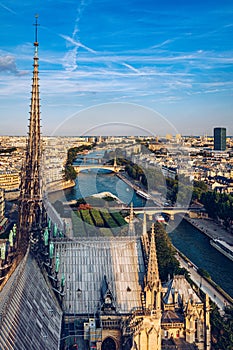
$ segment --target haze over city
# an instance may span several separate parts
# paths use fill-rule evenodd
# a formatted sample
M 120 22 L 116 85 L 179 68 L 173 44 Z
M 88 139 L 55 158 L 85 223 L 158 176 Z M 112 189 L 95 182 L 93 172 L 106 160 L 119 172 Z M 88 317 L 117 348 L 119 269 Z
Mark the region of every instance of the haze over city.
M 57 129 L 57 134 L 79 135 L 87 133 L 106 123 L 118 124 L 118 128 L 109 134 L 140 134 L 140 129 L 149 130 L 153 134 L 171 132 L 170 125 L 174 125 L 173 131 L 186 135 L 212 135 L 214 126 L 227 126 L 227 135 L 233 135 L 233 129 L 231 121 L 233 77 L 232 19 L 233 5 L 231 1 L 136 1 L 128 0 L 115 2 L 104 0 L 82 1 L 30 1 L 16 2 L 12 0 L 0 1 L 1 35 L 0 65 L 1 83 L 0 89 L 1 107 L 1 134 L 20 135 L 26 134 L 29 108 L 33 45 L 33 23 L 35 14 L 39 13 L 39 58 L 40 84 L 43 126 L 42 130 L 45 135 L 54 134 L 56 128 L 66 120 L 66 126 Z M 159 129 L 160 121 L 165 120 L 159 116 L 165 117 L 167 128 Z M 139 108 L 140 113 L 134 113 L 134 104 L 144 106 Z M 93 114 L 93 106 L 104 104 L 103 108 L 97 107 L 97 112 Z M 121 109 L 125 107 L 124 113 L 113 112 Z M 77 114 L 86 108 L 90 109 L 83 114 Z M 132 125 L 137 127 L 132 132 Z

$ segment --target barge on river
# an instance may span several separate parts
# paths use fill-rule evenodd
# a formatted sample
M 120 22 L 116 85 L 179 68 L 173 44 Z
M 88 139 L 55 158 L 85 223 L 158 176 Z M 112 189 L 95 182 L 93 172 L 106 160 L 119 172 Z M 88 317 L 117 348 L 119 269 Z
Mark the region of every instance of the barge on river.
M 210 241 L 210 244 L 219 251 L 231 260 L 233 261 L 233 246 L 229 244 L 223 240 L 219 239 L 214 239 Z

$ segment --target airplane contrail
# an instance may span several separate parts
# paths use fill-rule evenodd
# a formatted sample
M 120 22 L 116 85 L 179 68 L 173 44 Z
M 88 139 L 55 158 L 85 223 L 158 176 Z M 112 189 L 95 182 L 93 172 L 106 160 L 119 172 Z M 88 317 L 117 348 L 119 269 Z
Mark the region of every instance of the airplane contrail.
M 0 6 L 5 9 L 9 12 L 14 14 L 18 14 L 17 13 L 8 7 L 1 3 L 0 2 Z
M 128 64 L 123 62 L 122 65 L 128 68 L 134 72 L 138 73 L 139 75 L 140 73 L 140 71 L 132 66 Z
M 96 51 L 90 48 L 83 44 L 79 41 L 77 41 L 74 39 L 66 35 L 60 34 L 61 37 L 72 44 L 77 47 L 81 47 L 92 53 L 95 53 L 96 55 Z

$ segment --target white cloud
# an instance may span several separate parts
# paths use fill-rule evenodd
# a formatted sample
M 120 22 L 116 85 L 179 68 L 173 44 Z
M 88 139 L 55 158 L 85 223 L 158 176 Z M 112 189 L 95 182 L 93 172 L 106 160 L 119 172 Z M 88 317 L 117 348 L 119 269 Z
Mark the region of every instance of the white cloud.
M 66 53 L 64 58 L 63 59 L 63 64 L 64 68 L 68 71 L 72 71 L 76 70 L 77 66 L 76 58 L 77 54 L 77 52 L 78 48 L 76 47 L 72 50 L 70 50 Z
M 11 55 L 2 55 L 4 56 L 0 56 L 0 73 L 5 72 L 10 73 L 16 75 L 22 75 L 27 74 L 27 72 L 21 71 L 19 71 L 16 65 L 15 58 Z

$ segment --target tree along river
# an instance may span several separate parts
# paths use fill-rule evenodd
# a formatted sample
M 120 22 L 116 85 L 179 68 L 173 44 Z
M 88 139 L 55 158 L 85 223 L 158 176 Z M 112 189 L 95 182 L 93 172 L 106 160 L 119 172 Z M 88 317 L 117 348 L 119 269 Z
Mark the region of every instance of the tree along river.
M 173 244 L 195 264 L 195 265 L 208 271 L 212 279 L 228 293 L 233 298 L 233 262 L 227 258 L 210 245 L 210 239 L 183 219 L 180 224 L 169 234 Z M 98 193 L 107 191 L 112 193 L 118 197 L 123 202 L 128 205 L 132 202 L 135 207 L 143 206 L 146 204 L 146 200 L 138 196 L 135 191 L 115 175 L 103 170 L 93 170 L 90 172 L 86 171 L 78 174 L 75 187 L 70 189 L 65 190 L 65 196 L 59 199 L 68 201 L 74 199 L 85 197 Z M 77 160 L 76 164 L 80 164 L 81 160 Z M 96 155 L 96 152 L 92 152 L 91 156 Z

